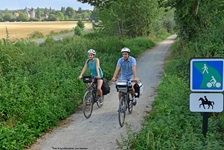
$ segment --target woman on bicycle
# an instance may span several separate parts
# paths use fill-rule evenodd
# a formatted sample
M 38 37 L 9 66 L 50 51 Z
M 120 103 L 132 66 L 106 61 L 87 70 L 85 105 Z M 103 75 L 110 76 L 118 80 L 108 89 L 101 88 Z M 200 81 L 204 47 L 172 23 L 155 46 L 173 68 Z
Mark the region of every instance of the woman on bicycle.
M 79 79 L 82 79 L 82 77 L 85 72 L 88 66 L 89 70 L 90 68 L 91 76 L 92 76 L 97 79 L 97 93 L 100 98 L 102 98 L 103 95 L 101 87 L 102 87 L 103 82 L 102 77 L 103 79 L 103 72 L 101 68 L 100 67 L 100 62 L 98 58 L 95 58 L 96 52 L 95 50 L 91 49 L 89 49 L 87 53 L 88 53 L 88 59 L 87 59 L 83 68 L 79 76 Z

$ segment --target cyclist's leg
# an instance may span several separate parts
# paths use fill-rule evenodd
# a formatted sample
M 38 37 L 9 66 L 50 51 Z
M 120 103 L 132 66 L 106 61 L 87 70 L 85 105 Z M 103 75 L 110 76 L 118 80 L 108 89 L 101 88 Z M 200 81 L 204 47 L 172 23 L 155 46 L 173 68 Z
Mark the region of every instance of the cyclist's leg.
M 133 99 L 134 97 L 135 91 L 134 86 L 135 82 L 132 82 L 132 86 L 131 95 Z M 132 77 L 131 80 L 133 79 Z
M 118 100 L 120 100 L 122 93 L 120 92 L 118 92 Z
M 97 79 L 97 92 L 100 97 L 103 95 L 101 87 L 102 87 L 103 81 L 102 79 Z
M 134 86 L 135 82 L 132 82 L 132 89 L 130 93 L 131 93 L 131 99 L 134 106 L 136 105 L 137 101 L 135 97 L 135 91 Z

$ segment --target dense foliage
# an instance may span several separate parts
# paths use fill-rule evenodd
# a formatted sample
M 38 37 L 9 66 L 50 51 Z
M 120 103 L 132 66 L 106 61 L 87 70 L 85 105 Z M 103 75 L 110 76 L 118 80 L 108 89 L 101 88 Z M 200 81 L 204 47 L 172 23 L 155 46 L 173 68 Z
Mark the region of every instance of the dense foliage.
M 167 0 L 169 1 L 160 0 L 162 4 L 168 7 L 174 7 L 176 11 L 175 12 L 175 16 L 178 30 L 178 34 L 182 41 L 181 42 L 182 46 L 190 45 L 193 51 L 198 51 L 194 54 L 201 57 L 209 57 L 220 56 L 221 53 L 222 55 L 224 50 L 223 43 L 224 39 L 224 35 L 219 33 L 224 33 L 224 25 L 223 27 L 224 19 L 224 0 L 212 0 L 214 1 L 206 0 L 190 0 L 186 1 L 178 0 Z
M 133 37 L 155 35 L 159 35 L 164 28 L 169 32 L 172 32 L 174 27 L 173 14 L 169 12 L 173 12 L 172 10 L 166 11 L 163 7 L 159 7 L 158 0 L 137 0 L 139 1 L 133 0 L 119 0 L 104 1 L 106 0 L 98 1 L 91 1 L 79 0 L 85 3 L 86 2 L 90 3 L 90 4 L 94 5 L 97 13 L 96 14 L 99 20 L 99 25 L 101 29 L 105 31 L 109 34 L 117 35 L 123 37 Z M 171 14 L 171 16 L 166 15 Z
M 77 79 L 87 58 L 87 49 L 94 48 L 97 52 L 97 57 L 100 58 L 101 66 L 104 72 L 105 77 L 109 80 L 113 74 L 116 64 L 117 59 L 121 56 L 120 49 L 125 46 L 129 47 L 132 51 L 132 55 L 137 56 L 144 51 L 155 44 L 145 37 L 128 40 L 129 39 L 120 39 L 117 37 L 113 37 L 100 33 L 90 33 L 79 37 L 69 37 L 59 41 L 55 41 L 51 38 L 46 39 L 46 41 L 39 45 L 25 41 L 19 41 L 15 42 L 4 39 L 0 43 L 0 121 L 0 150 L 11 150 L 22 149 L 29 146 L 33 141 L 45 131 L 57 125 L 59 121 L 66 118 L 70 115 L 75 112 L 82 99 L 86 85 L 81 81 Z M 88 75 L 88 70 L 85 75 Z

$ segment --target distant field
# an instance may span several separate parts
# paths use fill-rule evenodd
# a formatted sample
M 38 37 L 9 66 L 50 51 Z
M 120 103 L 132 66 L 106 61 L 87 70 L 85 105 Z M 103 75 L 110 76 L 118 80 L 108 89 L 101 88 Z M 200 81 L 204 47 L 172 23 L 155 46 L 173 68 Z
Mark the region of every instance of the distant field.
M 7 28 L 9 35 L 10 38 L 13 39 L 23 38 L 27 38 L 29 34 L 35 31 L 38 31 L 44 34 L 44 35 L 48 35 L 51 31 L 58 32 L 64 30 L 72 30 L 72 28 L 76 26 L 77 22 L 78 21 L 56 21 L 52 22 L 0 22 L 0 39 L 5 38 L 6 38 L 7 34 L 6 33 L 6 28 Z M 92 27 L 91 23 L 85 23 L 85 29 L 92 28 Z

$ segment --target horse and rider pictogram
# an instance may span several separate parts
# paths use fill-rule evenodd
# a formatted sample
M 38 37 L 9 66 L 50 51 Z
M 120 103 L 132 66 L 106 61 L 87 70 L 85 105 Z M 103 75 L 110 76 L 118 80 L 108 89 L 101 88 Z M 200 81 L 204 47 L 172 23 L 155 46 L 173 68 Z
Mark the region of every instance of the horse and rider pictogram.
M 199 109 L 202 105 L 204 109 L 206 109 L 205 106 L 206 105 L 208 105 L 208 108 L 207 109 L 211 108 L 209 107 L 211 106 L 213 110 L 214 103 L 215 105 L 214 101 L 209 101 L 205 95 L 204 98 L 200 97 L 199 100 L 200 102 L 201 100 L 201 104 L 199 105 Z

